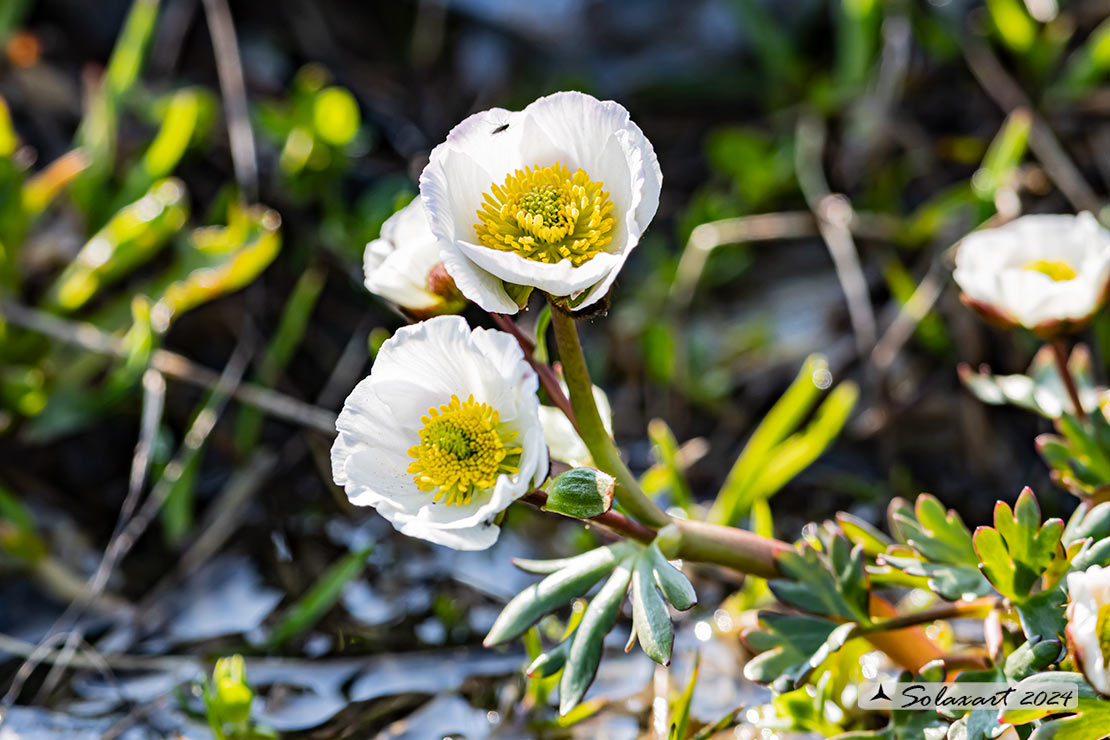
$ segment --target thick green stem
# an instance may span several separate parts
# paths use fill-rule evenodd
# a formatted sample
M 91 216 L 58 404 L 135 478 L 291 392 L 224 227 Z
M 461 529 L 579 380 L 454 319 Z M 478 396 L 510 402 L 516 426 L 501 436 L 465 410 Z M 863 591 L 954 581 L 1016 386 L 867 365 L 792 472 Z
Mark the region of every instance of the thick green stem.
M 591 381 L 579 339 L 574 317 L 552 303 L 552 324 L 565 381 L 569 389 L 571 405 L 577 422 L 580 435 L 596 465 L 616 478 L 615 497 L 622 507 L 641 523 L 657 529 L 669 523 L 670 519 L 660 507 L 643 493 L 635 477 L 624 463 L 615 444 L 606 430 L 594 400 Z
M 791 549 L 791 545 L 776 539 L 764 537 L 745 530 L 700 521 L 675 519 L 658 533 L 657 542 L 661 550 L 668 558 L 720 565 L 740 572 L 765 578 L 782 577 L 775 558 L 778 552 Z

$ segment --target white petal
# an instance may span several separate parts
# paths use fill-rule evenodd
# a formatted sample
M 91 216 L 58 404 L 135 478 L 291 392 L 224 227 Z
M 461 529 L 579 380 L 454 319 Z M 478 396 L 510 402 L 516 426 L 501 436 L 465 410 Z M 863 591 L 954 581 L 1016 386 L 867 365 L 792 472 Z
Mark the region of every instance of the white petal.
M 421 178 L 421 194 L 440 244 L 442 260 L 463 294 L 487 310 L 514 314 L 517 308 L 499 282 L 535 287 L 553 295 L 574 297 L 579 309 L 600 300 L 610 288 L 631 249 L 635 247 L 657 208 L 662 177 L 655 151 L 621 105 L 576 92 L 562 92 L 536 100 L 518 114 L 496 109 L 473 115 L 454 128 L 446 141 L 434 149 Z M 557 161 L 573 171 L 582 168 L 592 180 L 602 183 L 613 203 L 616 230 L 605 251 L 577 268 L 565 260 L 553 265 L 527 260 L 518 255 L 478 245 L 474 228 L 483 195 L 509 173 L 530 166 L 549 166 Z
M 431 309 L 442 303 L 442 299 L 427 289 L 429 272 L 440 262 L 438 243 L 430 228 L 422 202 L 417 198 L 392 216 L 382 225 L 381 238 L 368 243 L 364 256 L 365 285 L 369 291 L 408 309 L 416 311 Z
M 1100 307 L 1110 276 L 1110 232 L 1100 226 L 1089 213 L 1075 215 L 1026 215 L 1001 227 L 974 232 L 964 238 L 957 253 L 954 278 L 967 297 L 991 306 L 1031 328 L 1046 322 L 1086 319 Z M 1030 262 L 1043 261 L 1064 261 L 1075 270 L 1077 276 L 1073 280 L 1054 281 L 1046 275 L 1025 268 Z
M 459 549 L 482 549 L 495 542 L 499 530 L 491 523 L 500 512 L 546 477 L 548 462 L 538 415 L 537 380 L 516 340 L 506 333 L 479 329 L 471 332 L 463 318 L 447 315 L 402 328 L 380 348 L 370 376 L 359 383 L 348 398 L 337 420 L 338 435 L 331 452 L 335 483 L 343 486 L 353 504 L 372 506 L 403 533 Z M 514 432 L 523 450 L 517 474 L 500 474 L 492 489 L 474 491 L 469 505 L 436 504 L 434 491 L 420 491 L 407 469 L 412 462 L 406 451 L 419 442 L 420 418 L 431 407 L 448 402 L 452 395 L 487 403 L 497 409 L 503 425 Z

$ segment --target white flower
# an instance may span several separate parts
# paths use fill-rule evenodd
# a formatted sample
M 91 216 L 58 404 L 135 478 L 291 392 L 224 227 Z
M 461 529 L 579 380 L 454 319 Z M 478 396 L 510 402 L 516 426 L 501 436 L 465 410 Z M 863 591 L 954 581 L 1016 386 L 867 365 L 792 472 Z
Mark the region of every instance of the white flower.
M 488 311 L 515 314 L 524 291 L 512 286 L 531 286 L 558 297 L 568 297 L 575 310 L 602 300 L 657 210 L 662 176 L 654 148 L 621 105 L 576 92 L 562 92 L 538 99 L 519 112 L 496 108 L 471 115 L 452 130 L 445 141 L 433 150 L 419 183 L 433 231 L 440 241 L 444 265 L 464 295 Z
M 540 406 L 540 419 L 551 458 L 574 467 L 591 466 L 593 462 L 587 447 L 564 412 L 555 406 Z M 603 390 L 595 385 L 593 389 L 593 395 L 606 432 L 612 433 L 612 412 L 607 396 Z M 566 394 L 567 390 L 565 383 L 560 379 L 560 384 Z
M 1107 653 L 1110 649 L 1110 639 L 1101 639 L 1102 634 L 1110 638 L 1108 631 L 1110 615 L 1110 567 L 1094 565 L 1081 572 L 1068 573 L 1067 582 L 1069 597 L 1066 633 L 1073 656 L 1090 684 L 1101 694 L 1110 696 L 1110 672 L 1108 668 Z
M 549 461 L 538 416 L 537 377 L 525 361 L 518 343 L 507 333 L 469 327 L 463 318 L 445 315 L 403 328 L 381 346 L 369 377 L 360 382 L 347 399 L 337 422 L 338 435 L 331 452 L 334 479 L 356 505 L 372 506 L 404 534 L 462 550 L 484 549 L 494 544 L 500 531 L 492 520 L 519 497 L 545 480 Z
M 1022 325 L 1045 337 L 1080 328 L 1104 303 L 1110 283 L 1110 232 L 1102 227 L 1090 213 L 1077 215 L 1027 215 L 998 228 L 980 230 L 964 237 L 957 253 L 954 277 L 968 303 L 989 319 L 1005 325 Z
M 424 315 L 461 310 L 464 302 L 442 265 L 438 243 L 431 231 L 423 204 L 419 196 L 384 222 L 379 238 L 367 244 L 364 255 L 365 286 L 370 291 L 418 315 Z

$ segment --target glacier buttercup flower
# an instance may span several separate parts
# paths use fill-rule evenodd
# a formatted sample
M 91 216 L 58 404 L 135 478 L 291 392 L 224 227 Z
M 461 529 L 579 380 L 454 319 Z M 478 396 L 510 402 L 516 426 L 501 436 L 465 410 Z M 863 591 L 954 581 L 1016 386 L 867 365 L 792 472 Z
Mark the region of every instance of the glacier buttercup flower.
M 489 312 L 516 313 L 531 287 L 565 299 L 577 310 L 602 300 L 657 210 L 662 176 L 654 148 L 621 105 L 576 92 L 561 92 L 538 99 L 517 113 L 497 108 L 470 115 L 450 132 L 445 142 L 435 148 L 420 179 L 420 192 L 441 249 L 444 265 L 464 295 Z
M 451 313 L 461 310 L 466 303 L 443 266 L 437 240 L 431 231 L 423 204 L 418 197 L 383 223 L 380 237 L 367 244 L 364 255 L 365 286 L 371 292 L 394 303 L 418 316 L 428 316 L 440 313 Z
M 957 253 L 954 277 L 962 291 L 964 300 L 989 320 L 1007 326 L 1021 325 L 1046 338 L 1081 328 L 1105 302 L 1110 284 L 1110 233 L 1088 213 L 1076 215 L 1026 215 L 998 228 L 976 231 L 964 237 Z
M 1067 582 L 1069 596 L 1066 633 L 1072 654 L 1091 686 L 1101 694 L 1110 696 L 1110 673 L 1107 668 L 1110 655 L 1110 567 L 1094 565 L 1081 572 L 1068 573 Z
M 470 328 L 462 317 L 442 316 L 403 328 L 381 346 L 370 375 L 359 383 L 347 399 L 337 421 L 338 436 L 331 451 L 333 477 L 355 505 L 372 506 L 404 534 L 462 550 L 484 549 L 494 544 L 500 531 L 493 519 L 526 492 L 542 483 L 548 474 L 548 458 L 538 414 L 537 379 L 513 337 L 503 332 Z

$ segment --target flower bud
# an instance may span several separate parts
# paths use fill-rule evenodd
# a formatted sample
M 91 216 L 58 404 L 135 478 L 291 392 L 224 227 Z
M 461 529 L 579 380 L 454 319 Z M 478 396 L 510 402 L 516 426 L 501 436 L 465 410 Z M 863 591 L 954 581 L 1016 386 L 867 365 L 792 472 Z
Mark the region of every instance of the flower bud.
M 548 499 L 543 509 L 575 518 L 590 518 L 602 515 L 611 509 L 615 480 L 612 476 L 592 468 L 583 467 L 570 470 L 557 477 L 547 488 Z
M 394 303 L 415 316 L 423 318 L 440 314 L 457 313 L 465 307 L 466 302 L 442 263 L 438 245 L 429 228 L 423 205 L 418 198 L 392 216 L 382 226 L 380 238 L 367 244 L 364 256 L 365 285 L 369 291 Z
M 235 725 L 241 724 L 249 718 L 254 694 L 246 682 L 244 658 L 240 655 L 218 659 L 213 672 L 212 689 L 208 698 L 214 713 L 223 723 Z

